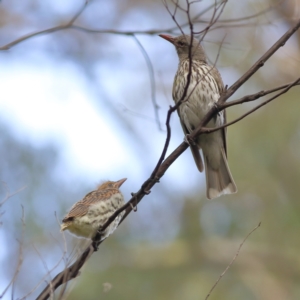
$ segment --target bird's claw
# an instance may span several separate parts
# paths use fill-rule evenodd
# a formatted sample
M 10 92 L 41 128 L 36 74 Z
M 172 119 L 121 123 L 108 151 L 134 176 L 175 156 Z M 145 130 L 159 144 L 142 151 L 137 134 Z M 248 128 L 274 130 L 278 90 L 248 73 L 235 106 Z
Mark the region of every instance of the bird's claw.
M 218 103 L 216 101 L 213 105 L 218 112 L 219 112 L 219 110 Z
M 96 235 L 93 237 L 92 241 L 92 245 L 95 252 L 98 250 L 99 244 L 102 239 L 103 232 L 102 230 L 102 226 L 100 226 L 97 231 Z
M 217 112 L 216 116 L 219 115 L 217 116 L 221 117 L 222 111 L 219 110 L 219 106 L 217 102 L 215 102 L 213 106 L 216 110 Z
M 96 240 L 93 240 L 92 245 L 92 246 L 94 250 L 94 252 L 97 252 L 98 250 L 98 244 Z
M 133 211 L 136 212 L 137 210 L 137 205 L 134 206 L 131 202 L 130 205 Z
M 195 146 L 196 144 L 194 140 L 190 137 L 190 134 L 186 134 L 184 138 L 184 141 L 190 146 Z

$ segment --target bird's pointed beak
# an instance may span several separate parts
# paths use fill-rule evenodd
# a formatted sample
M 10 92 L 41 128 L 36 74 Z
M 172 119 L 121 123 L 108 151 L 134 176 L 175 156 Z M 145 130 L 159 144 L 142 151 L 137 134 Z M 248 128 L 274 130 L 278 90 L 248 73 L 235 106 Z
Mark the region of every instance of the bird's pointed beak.
M 60 230 L 61 232 L 65 230 L 70 226 L 68 225 L 70 224 L 66 223 L 63 222 L 60 227 Z
M 160 34 L 159 36 L 164 39 L 168 41 L 173 44 L 174 44 L 174 37 L 168 35 Z
M 116 182 L 116 184 L 117 188 L 121 188 L 120 187 L 127 179 L 128 178 L 124 178 Z

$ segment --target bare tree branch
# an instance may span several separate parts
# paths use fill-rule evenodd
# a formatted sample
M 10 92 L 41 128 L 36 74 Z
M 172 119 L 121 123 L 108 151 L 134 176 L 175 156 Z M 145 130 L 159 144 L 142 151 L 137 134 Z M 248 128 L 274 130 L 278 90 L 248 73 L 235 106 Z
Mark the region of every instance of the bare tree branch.
M 219 108 L 224 109 L 222 107 L 228 98 L 260 68 L 264 65 L 264 64 L 279 48 L 283 46 L 286 42 L 300 26 L 300 20 L 292 27 L 246 72 L 246 73 L 221 95 L 217 105 L 209 111 L 200 123 L 197 129 L 192 132 L 190 136 L 193 139 L 202 133 L 203 126 L 219 111 Z M 145 181 L 138 192 L 134 194 L 130 200 L 121 208 L 114 213 L 107 221 L 101 229 L 106 229 L 119 213 L 125 210 L 125 214 L 123 217 L 122 221 L 126 218 L 136 205 L 142 200 L 144 196 L 149 194 L 152 188 L 166 172 L 170 166 L 188 147 L 187 143 L 183 142 L 166 158 L 164 160 L 165 152 L 164 154 L 165 146 L 161 158 L 161 159 L 149 178 Z M 51 293 L 51 285 L 54 290 L 59 286 L 78 276 L 79 270 L 93 253 L 95 251 L 91 243 L 90 245 L 73 264 L 57 275 L 38 297 L 37 300 L 47 299 Z M 166 123 L 169 124 L 169 120 L 173 111 L 177 109 L 179 101 L 178 103 L 169 109 Z M 285 87 L 282 93 L 287 90 L 298 82 L 298 78 L 297 81 Z M 182 99 L 186 98 L 187 87 L 182 95 Z M 167 140 L 170 135 L 170 130 L 167 125 Z M 277 87 L 278 91 L 283 87 Z M 243 244 L 244 242 L 240 246 L 239 251 Z M 167 141 L 165 145 L 169 145 Z M 254 231 L 253 230 L 246 238 Z M 98 243 L 99 246 L 102 243 Z M 279 94 L 275 96 L 278 97 Z M 239 103 L 234 104 L 238 105 Z
M 17 194 L 26 188 L 26 186 L 24 186 L 15 191 L 11 193 L 9 190 L 7 183 L 2 181 L 3 186 L 5 187 L 6 193 L 5 197 L 4 198 L 0 203 L 0 207 L 10 198 Z
M 253 229 L 252 229 L 244 239 L 240 245 L 235 255 L 229 264 L 212 287 L 208 294 L 207 295 L 205 299 L 206 300 L 209 298 L 212 292 L 218 284 L 219 282 L 226 273 L 231 266 L 234 262 L 238 256 L 242 247 L 251 234 L 259 228 L 261 224 L 261 222 Z
M 289 91 L 292 87 L 300 84 L 300 78 L 298 78 L 287 86 L 280 92 L 278 93 L 274 96 L 264 101 L 246 113 L 236 119 L 221 126 L 210 128 L 202 127 L 201 132 L 207 134 L 229 126 L 234 124 L 245 118 L 247 116 L 251 114 L 260 108 L 264 106 L 270 102 L 276 99 L 281 95 Z M 220 110 L 222 110 L 229 106 L 234 106 L 232 105 L 228 105 L 227 107 L 227 104 L 231 104 L 231 102 L 222 105 Z M 244 98 L 248 100 L 243 102 L 247 102 L 255 100 L 255 99 L 250 100 L 252 95 L 250 95 L 247 99 L 247 96 L 243 97 Z M 279 88 L 274 88 L 272 92 L 275 90 L 281 89 L 281 87 L 277 87 Z M 243 103 L 239 101 L 234 104 L 235 105 Z
M 219 99 L 217 104 L 206 114 L 198 126 L 190 135 L 191 140 L 195 139 L 201 133 L 202 127 L 206 125 L 211 119 L 214 115 L 218 113 L 220 107 L 222 110 L 222 104 L 224 104 L 228 98 L 232 96 L 241 85 L 245 83 L 258 69 L 262 67 L 265 63 L 280 47 L 284 46 L 287 40 L 299 29 L 300 25 L 300 18 L 297 23 L 293 26 L 263 55 L 245 74 L 241 77 L 229 88 L 221 95 Z
M 268 12 L 272 11 L 275 8 L 282 4 L 285 0 L 281 0 L 276 3 L 272 4 L 270 4 L 270 6 L 265 9 L 262 10 L 257 13 L 251 15 L 238 18 L 224 19 L 220 19 L 219 22 L 221 23 L 225 23 L 238 22 L 253 19 L 259 16 L 264 15 Z M 201 22 L 209 22 L 209 20 L 204 20 Z M 240 27 L 240 24 L 239 25 Z
M 83 5 L 75 15 L 71 18 L 69 22 L 68 22 L 64 25 L 62 25 L 54 27 L 44 30 L 31 33 L 23 36 L 19 38 L 14 41 L 7 44 L 1 47 L 0 46 L 0 50 L 7 50 L 16 45 L 24 41 L 36 36 L 41 35 L 47 34 L 66 29 L 72 28 L 74 23 L 84 11 L 89 3 L 89 2 L 90 1 L 86 0 Z
M 228 98 L 234 94 L 236 90 L 252 76 L 259 69 L 264 66 L 265 62 L 281 47 L 283 47 L 288 39 L 299 29 L 300 25 L 300 19 L 298 19 L 297 23 L 293 26 L 274 44 L 256 63 L 239 79 L 221 96 L 218 102 L 220 104 L 225 102 Z
M 82 14 L 89 3 L 90 2 L 86 1 L 85 2 L 81 9 L 65 25 L 61 25 L 53 27 L 47 29 L 34 32 L 24 35 L 15 40 L 0 47 L 0 51 L 8 50 L 13 47 L 27 40 L 40 35 L 44 35 L 52 33 L 59 31 L 71 29 L 81 31 L 88 33 L 109 34 L 126 35 L 131 36 L 139 34 L 156 35 L 162 32 L 173 33 L 179 28 L 182 34 L 183 34 L 182 28 L 190 25 L 189 22 L 181 24 L 177 23 L 176 22 L 177 26 L 169 28 L 163 29 L 136 30 L 131 31 L 127 31 L 108 29 L 97 29 L 89 28 L 78 25 L 74 25 L 74 23 L 78 18 Z M 277 3 L 257 13 L 252 15 L 234 19 L 225 19 L 223 20 L 219 19 L 218 22 L 223 23 L 229 23 L 231 22 L 235 24 L 225 26 L 240 26 L 239 22 L 251 19 L 268 12 L 272 10 L 282 3 L 285 0 L 282 0 Z M 209 11 L 224 1 L 223 0 L 213 4 L 209 6 L 200 13 L 190 20 L 194 23 L 211 23 L 211 20 L 198 20 L 201 16 Z M 219 29 L 224 28 L 224 24 L 217 27 L 211 28 L 211 30 Z M 166 1 L 162 0 L 166 8 L 167 6 Z M 170 15 L 174 14 L 169 11 Z
M 74 278 L 77 277 L 79 271 L 83 265 L 91 255 L 94 251 L 94 250 L 91 244 L 76 261 L 70 266 L 56 276 L 55 277 L 47 286 L 43 291 L 36 299 L 39 300 L 44 299 L 48 299 L 51 294 L 58 287 L 62 284 L 65 283 Z
M 140 49 L 143 56 L 146 62 L 150 79 L 151 97 L 152 103 L 154 110 L 155 119 L 159 130 L 162 131 L 162 128 L 160 123 L 159 114 L 158 112 L 160 108 L 156 100 L 156 93 L 155 80 L 153 66 L 151 61 L 147 53 L 147 52 L 143 46 L 140 42 L 135 35 L 132 35 L 136 43 Z
M 269 94 L 286 88 L 292 85 L 294 86 L 299 85 L 300 85 L 299 78 L 293 82 L 276 87 L 275 88 L 264 91 L 257 92 L 257 93 L 245 96 L 239 99 L 228 102 L 227 103 L 223 105 L 224 109 L 235 105 L 253 101 L 265 96 Z
M 224 10 L 225 6 L 228 1 L 226 0 L 224 0 L 220 2 L 218 6 L 216 5 L 214 9 L 213 16 L 212 14 L 211 20 L 206 28 L 202 30 L 199 32 L 193 32 L 196 34 L 203 34 L 202 40 L 204 37 L 208 32 L 211 28 L 219 19 Z M 218 11 L 219 10 L 221 11 Z

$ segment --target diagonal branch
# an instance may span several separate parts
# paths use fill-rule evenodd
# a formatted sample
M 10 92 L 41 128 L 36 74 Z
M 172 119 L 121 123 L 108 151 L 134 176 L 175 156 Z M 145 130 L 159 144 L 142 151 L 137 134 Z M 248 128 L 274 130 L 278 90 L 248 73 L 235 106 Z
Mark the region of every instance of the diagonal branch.
M 286 88 L 290 86 L 291 85 L 293 86 L 300 85 L 300 78 L 299 78 L 293 82 L 270 89 L 265 91 L 261 91 L 254 94 L 248 95 L 236 100 L 228 102 L 227 103 L 222 105 L 224 109 L 235 105 L 253 101 L 267 95 Z
M 26 40 L 36 36 L 41 35 L 47 34 L 66 29 L 72 28 L 74 23 L 84 11 L 89 3 L 88 0 L 86 0 L 82 7 L 79 10 L 70 20 L 70 21 L 66 23 L 66 24 L 39 31 L 28 34 L 25 35 L 1 47 L 0 46 L 0 50 L 7 50 L 16 45 Z
M 225 103 L 228 98 L 234 94 L 239 87 L 243 84 L 258 70 L 262 67 L 263 67 L 265 63 L 279 48 L 284 46 L 287 40 L 299 29 L 300 25 L 300 19 L 298 19 L 297 23 L 292 27 L 273 45 L 255 64 L 239 79 L 222 95 L 221 96 L 218 102 L 220 104 Z
M 263 102 L 236 119 L 221 126 L 210 128 L 202 127 L 201 132 L 202 133 L 207 134 L 216 131 L 220 129 L 225 128 L 238 122 L 254 112 L 265 105 L 274 100 L 283 94 L 289 91 L 292 87 L 298 85 L 296 84 L 300 84 L 300 78 L 298 78 L 298 79 L 291 83 L 285 88 L 274 96 L 264 101 Z M 227 104 L 231 104 L 231 102 L 223 105 L 221 110 L 225 109 L 226 106 L 227 108 Z M 233 105 L 241 104 L 238 102 L 234 104 Z M 248 97 L 251 98 L 251 95 Z M 243 102 L 247 102 L 249 101 L 245 101 Z M 244 97 L 245 98 L 248 96 Z
M 300 18 L 296 24 L 289 29 L 278 41 L 274 43 L 274 44 L 248 71 L 230 87 L 221 95 L 219 99 L 217 104 L 207 113 L 201 121 L 198 126 L 190 135 L 190 139 L 195 139 L 201 133 L 202 127 L 206 125 L 213 117 L 215 115 L 219 112 L 219 108 L 222 109 L 222 104 L 224 104 L 228 98 L 234 94 L 258 69 L 262 67 L 265 63 L 279 48 L 284 46 L 288 39 L 299 29 L 300 25 Z
M 182 34 L 183 32 L 181 28 L 183 28 L 190 25 L 189 22 L 181 24 L 177 23 L 177 26 L 164 29 L 156 29 L 142 30 L 126 31 L 110 29 L 97 29 L 89 28 L 78 25 L 74 25 L 74 23 L 82 13 L 85 9 L 89 2 L 85 1 L 84 5 L 74 17 L 66 24 L 53 27 L 47 29 L 29 33 L 20 37 L 15 40 L 0 47 L 0 51 L 8 50 L 13 47 L 29 39 L 40 35 L 44 35 L 52 33 L 59 31 L 70 29 L 81 31 L 88 33 L 112 34 L 125 35 L 131 36 L 137 34 L 155 35 L 161 33 L 161 32 L 172 33 L 178 29 L 178 25 L 180 27 Z M 237 22 L 251 19 L 268 12 L 272 10 L 283 2 L 282 0 L 264 10 L 263 10 L 256 14 L 235 19 L 230 19 L 218 20 L 218 22 L 223 23 L 228 23 L 232 22 L 232 27 L 241 26 Z M 221 3 L 224 1 L 222 0 L 211 5 L 205 9 L 199 14 L 192 18 L 192 23 L 210 23 L 212 20 L 198 20 L 202 15 Z M 220 28 L 224 28 L 224 25 L 211 28 L 211 30 L 219 29 Z
M 255 73 L 258 69 L 262 67 L 267 60 L 281 47 L 286 43 L 286 42 L 300 26 L 300 19 L 298 22 L 285 33 L 261 58 L 238 80 L 220 97 L 218 104 L 209 111 L 200 123 L 196 130 L 191 133 L 190 137 L 194 138 L 201 134 L 202 128 L 214 115 L 218 113 L 219 107 L 223 110 L 222 106 L 231 95 Z M 171 165 L 188 147 L 187 143 L 183 142 L 165 159 L 162 162 L 158 167 L 155 173 L 155 178 L 150 177 L 146 180 L 137 193 L 133 194 L 132 198 L 106 222 L 103 227 L 107 227 L 120 212 L 126 210 L 122 221 L 126 218 L 136 205 L 142 200 L 144 196 L 149 194 L 152 188 L 166 172 Z M 94 251 L 92 243 L 72 265 L 67 268 L 57 275 L 46 287 L 38 297 L 37 300 L 47 299 L 49 296 L 56 288 L 74 278 L 78 275 L 79 271 L 84 264 L 93 253 Z M 178 109 L 176 105 L 170 109 L 169 111 Z M 290 88 L 290 84 L 286 89 Z M 182 98 L 186 97 L 184 94 Z

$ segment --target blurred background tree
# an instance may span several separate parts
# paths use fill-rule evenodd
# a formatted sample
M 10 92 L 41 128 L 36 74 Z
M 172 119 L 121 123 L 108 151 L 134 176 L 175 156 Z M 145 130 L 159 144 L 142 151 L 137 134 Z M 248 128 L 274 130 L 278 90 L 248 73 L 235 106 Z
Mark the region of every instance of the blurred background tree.
M 168 108 L 172 103 L 171 88 L 177 65 L 177 56 L 173 47 L 156 35 L 176 26 L 161 1 L 133 0 L 113 1 L 93 0 L 76 21 L 76 25 L 101 31 L 93 33 L 70 29 L 34 37 L 0 52 L 1 97 L 0 101 L 1 133 L 0 149 L 1 199 L 18 190 L 1 206 L 0 257 L 0 290 L 4 292 L 19 264 L 19 273 L 2 299 L 35 298 L 51 278 L 56 274 L 83 248 L 83 241 L 66 234 L 66 255 L 63 235 L 59 231 L 59 223 L 69 207 L 97 185 L 102 180 L 128 178 L 122 189 L 126 199 L 137 190 L 153 169 L 162 150 L 166 134 L 163 124 Z M 79 277 L 69 283 L 66 295 L 70 299 L 96 299 L 104 296 L 109 299 L 204 299 L 217 279 L 232 259 L 244 237 L 261 221 L 262 225 L 246 242 L 237 260 L 211 295 L 209 299 L 298 299 L 300 295 L 299 281 L 300 273 L 299 249 L 300 213 L 300 152 L 299 87 L 295 87 L 291 91 L 230 128 L 228 132 L 229 163 L 239 191 L 236 195 L 227 196 L 211 201 L 206 200 L 204 174 L 199 174 L 188 150 L 171 167 L 161 181 L 139 205 L 137 213 L 132 214 L 89 260 Z M 214 63 L 220 46 L 223 42 L 217 65 L 225 84 L 232 84 L 283 34 L 300 14 L 299 1 L 264 1 L 252 0 L 228 2 L 216 27 L 204 39 L 203 44 L 210 60 Z M 0 48 L 24 35 L 67 23 L 83 5 L 82 1 L 3 0 L 0 4 Z M 264 66 L 231 99 L 292 81 L 299 76 L 300 50 L 300 36 L 299 31 Z M 126 32 L 140 32 L 136 37 L 149 55 L 154 71 L 159 118 L 163 130 L 159 130 L 152 103 L 149 71 L 143 55 L 134 38 Z M 182 141 L 183 136 L 177 116 L 172 117 L 172 136 L 170 152 Z M 228 109 L 227 113 L 229 122 L 256 105 L 249 103 Z M 193 5 L 193 17 L 206 9 L 213 1 L 201 1 Z M 195 30 L 204 29 L 212 14 L 211 9 L 195 24 Z M 179 10 L 176 16 L 180 24 L 188 22 L 185 14 Z M 22 225 L 22 205 L 26 227 Z M 172 34 L 179 35 L 179 29 L 173 29 Z M 238 18 L 246 18 L 240 21 L 229 21 Z M 182 29 L 188 33 L 188 26 Z

